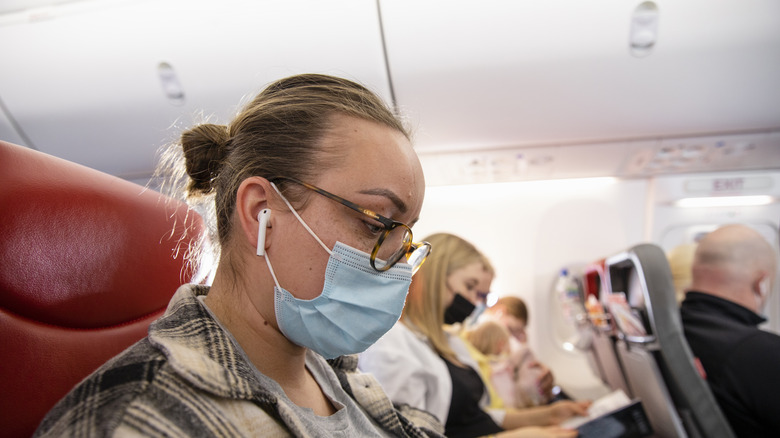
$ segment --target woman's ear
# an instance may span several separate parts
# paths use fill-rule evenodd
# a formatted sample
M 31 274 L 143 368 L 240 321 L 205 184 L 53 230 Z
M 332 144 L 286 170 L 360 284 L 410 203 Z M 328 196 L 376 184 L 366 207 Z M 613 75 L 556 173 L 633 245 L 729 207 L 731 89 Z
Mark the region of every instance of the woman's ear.
M 236 196 L 235 218 L 240 226 L 240 230 L 236 229 L 237 237 L 241 236 L 241 244 L 253 248 L 258 255 L 263 255 L 269 243 L 270 234 L 268 228 L 272 228 L 272 218 L 268 204 L 268 194 L 273 190 L 267 179 L 260 177 L 251 177 L 244 180 L 238 188 Z

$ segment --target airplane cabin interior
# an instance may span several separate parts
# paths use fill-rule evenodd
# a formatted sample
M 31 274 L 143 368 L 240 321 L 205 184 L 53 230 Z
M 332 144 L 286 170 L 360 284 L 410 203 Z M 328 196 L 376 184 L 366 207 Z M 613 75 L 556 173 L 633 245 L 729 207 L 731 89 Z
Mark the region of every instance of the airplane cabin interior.
M 447 231 L 469 240 L 490 258 L 495 274 L 487 304 L 506 294 L 522 298 L 529 305 L 528 344 L 552 371 L 559 387 L 575 399 L 597 399 L 618 390 L 641 403 L 652 433 L 623 436 L 692 437 L 734 437 L 732 431 L 697 366 L 680 322 L 679 307 L 696 242 L 723 224 L 744 223 L 759 232 L 778 253 L 780 217 L 780 2 L 769 0 L 538 1 L 302 0 L 5 0 L 0 5 L 0 325 L 0 381 L 0 435 L 28 438 L 51 407 L 92 370 L 146 335 L 148 325 L 162 314 L 178 284 L 209 282 L 212 266 L 190 267 L 208 227 L 197 213 L 160 192 L 163 176 L 155 173 L 161 148 L 176 141 L 182 129 L 201 122 L 224 123 L 271 81 L 298 73 L 315 72 L 345 77 L 366 85 L 405 118 L 425 175 L 426 196 L 414 237 Z M 780 281 L 773 281 L 763 330 L 780 334 Z M 559 286 L 563 269 L 578 298 L 576 318 L 563 310 Z

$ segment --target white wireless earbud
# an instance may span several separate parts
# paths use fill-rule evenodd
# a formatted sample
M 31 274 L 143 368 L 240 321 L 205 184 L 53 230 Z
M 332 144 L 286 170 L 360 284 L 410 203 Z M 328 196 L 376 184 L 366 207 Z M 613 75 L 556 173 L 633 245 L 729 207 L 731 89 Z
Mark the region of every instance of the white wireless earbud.
M 258 231 L 257 250 L 257 256 L 264 256 L 265 252 L 264 245 L 265 247 L 266 229 L 269 225 L 268 223 L 271 214 L 271 210 L 266 208 L 260 211 L 258 215 L 259 227 Z
M 759 283 L 759 297 L 756 298 L 758 313 L 763 314 L 765 310 L 768 301 L 768 297 L 770 293 L 771 281 L 769 276 L 765 276 Z
M 769 277 L 765 277 L 760 281 L 759 286 L 759 292 L 761 296 L 762 299 L 767 299 L 765 298 L 769 295 L 770 283 L 770 279 Z

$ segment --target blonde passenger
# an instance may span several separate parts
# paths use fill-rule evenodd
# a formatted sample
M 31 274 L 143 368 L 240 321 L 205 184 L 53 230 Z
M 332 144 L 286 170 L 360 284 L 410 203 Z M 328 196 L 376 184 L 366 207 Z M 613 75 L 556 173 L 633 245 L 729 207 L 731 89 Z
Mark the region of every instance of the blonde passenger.
M 500 358 L 508 355 L 509 351 L 511 334 L 505 326 L 496 321 L 488 320 L 468 329 L 464 333 L 464 338 L 481 353 L 491 358 Z
M 667 257 L 672 275 L 673 282 L 675 289 L 677 302 L 680 303 L 684 300 L 686 291 L 690 287 L 692 280 L 691 270 L 697 245 L 697 243 L 693 242 L 679 245 L 673 248 L 667 253 Z
M 426 238 L 435 249 L 413 280 L 401 320 L 384 336 L 365 352 L 360 354 L 359 365 L 362 370 L 374 374 L 394 402 L 425 410 L 436 416 L 445 426 L 445 434 L 451 438 L 494 435 L 501 437 L 539 436 L 544 437 L 576 437 L 577 431 L 560 428 L 554 425 L 575 414 L 584 414 L 589 403 L 566 401 L 547 406 L 520 410 L 516 409 L 489 410 L 488 388 L 476 362 L 470 353 L 468 344 L 458 335 L 445 330 L 445 313 L 461 323 L 474 306 L 480 288 L 489 287 L 484 280 L 492 271 L 486 258 L 470 243 L 454 235 L 441 233 Z
M 402 124 L 377 96 L 359 84 L 331 76 L 309 74 L 289 77 L 269 85 L 227 125 L 201 124 L 184 132 L 174 149 L 183 159 L 189 201 L 203 201 L 203 211 L 214 210 L 221 253 L 212 286 L 185 284 L 176 291 L 164 315 L 150 326 L 148 336 L 101 367 L 55 406 L 39 427 L 37 436 L 299 436 L 308 437 L 351 436 L 437 436 L 441 426 L 427 414 L 405 409 L 423 427 L 418 427 L 393 407 L 374 378 L 356 372 L 356 355 L 392 327 L 400 315 L 413 272 L 423 260 L 429 246 L 412 244 L 411 225 L 416 222 L 421 209 L 425 186 L 421 167 Z

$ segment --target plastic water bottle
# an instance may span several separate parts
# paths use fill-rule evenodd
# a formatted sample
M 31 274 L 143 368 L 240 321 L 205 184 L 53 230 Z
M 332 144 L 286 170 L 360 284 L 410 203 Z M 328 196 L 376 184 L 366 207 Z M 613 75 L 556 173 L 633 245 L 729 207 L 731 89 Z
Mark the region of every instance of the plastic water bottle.
M 564 268 L 561 271 L 558 279 L 556 283 L 556 291 L 561 308 L 563 318 L 572 330 L 572 334 L 563 342 L 563 348 L 569 351 L 573 351 L 574 349 L 585 350 L 590 348 L 592 341 L 592 331 L 589 326 L 583 296 L 579 285 L 571 275 L 568 270 Z
M 560 303 L 563 316 L 568 323 L 575 325 L 584 321 L 586 314 L 579 287 L 569 273 L 568 269 L 563 268 L 560 272 L 555 289 Z

